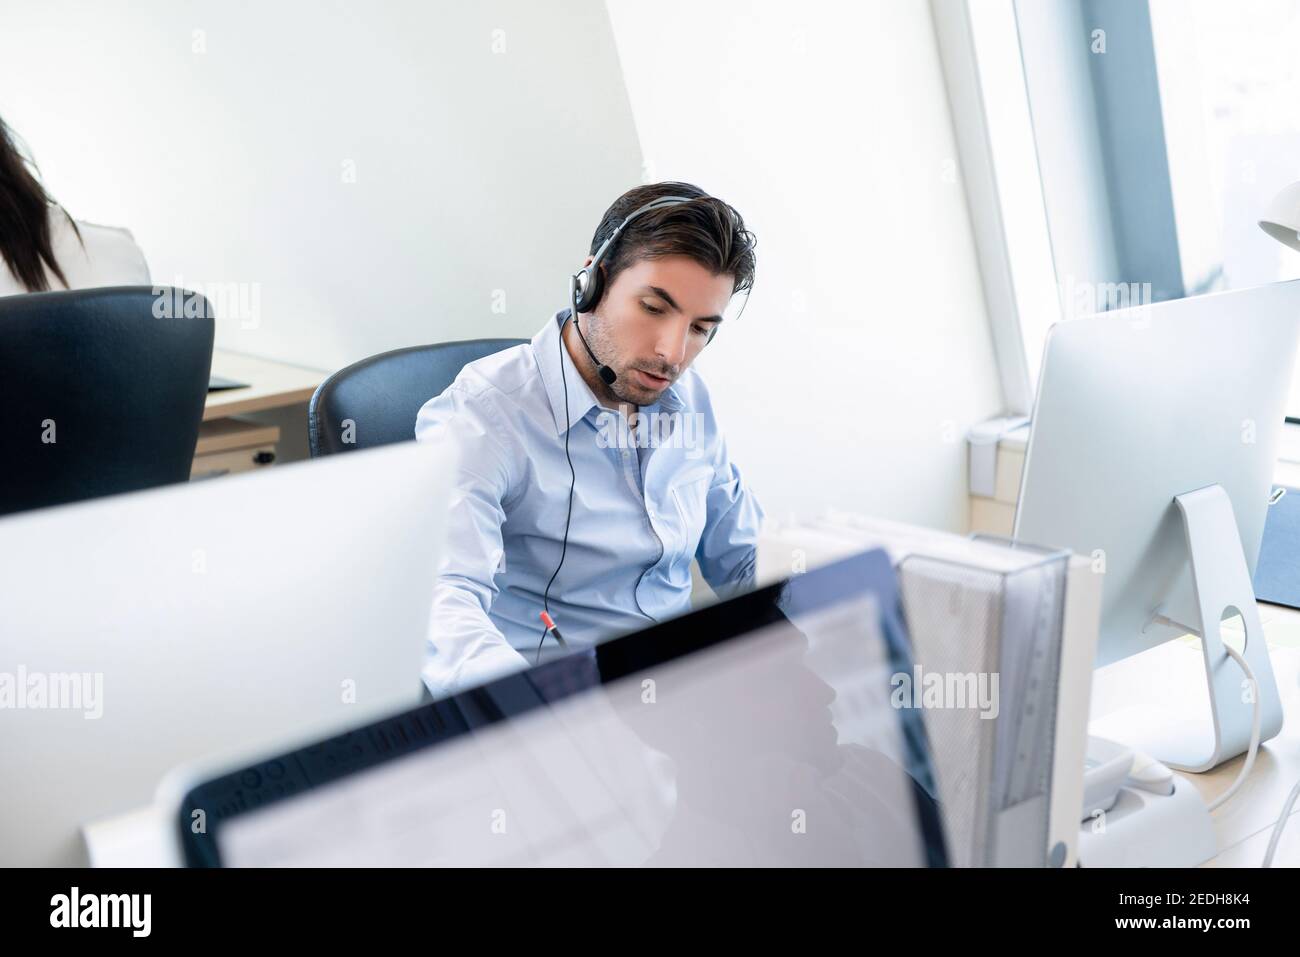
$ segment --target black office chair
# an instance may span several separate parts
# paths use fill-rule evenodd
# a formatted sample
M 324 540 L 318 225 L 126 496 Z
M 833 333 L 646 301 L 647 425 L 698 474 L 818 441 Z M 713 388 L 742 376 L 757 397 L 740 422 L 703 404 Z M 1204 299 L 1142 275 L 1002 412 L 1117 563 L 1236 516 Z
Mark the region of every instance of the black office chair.
M 195 293 L 131 286 L 0 296 L 0 515 L 188 480 L 206 399 L 215 324 L 208 301 Z M 168 318 L 181 296 L 201 318 Z
M 334 373 L 318 387 L 309 404 L 308 436 L 311 457 L 384 445 L 413 439 L 417 414 L 422 405 L 445 390 L 467 363 L 528 341 L 524 339 L 477 339 L 404 348 L 369 357 Z

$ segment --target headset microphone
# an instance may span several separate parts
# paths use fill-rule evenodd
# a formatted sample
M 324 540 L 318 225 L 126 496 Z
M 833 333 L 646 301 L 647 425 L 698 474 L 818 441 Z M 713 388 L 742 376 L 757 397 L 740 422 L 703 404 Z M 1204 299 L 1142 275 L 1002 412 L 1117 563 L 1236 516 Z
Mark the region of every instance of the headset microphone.
M 598 375 L 606 385 L 613 385 L 617 378 L 616 372 L 608 366 L 600 362 L 587 342 L 579 324 L 577 306 L 581 296 L 580 286 L 581 282 L 579 277 L 584 274 L 580 273 L 571 278 L 571 294 L 570 299 L 575 328 L 585 350 L 597 368 Z

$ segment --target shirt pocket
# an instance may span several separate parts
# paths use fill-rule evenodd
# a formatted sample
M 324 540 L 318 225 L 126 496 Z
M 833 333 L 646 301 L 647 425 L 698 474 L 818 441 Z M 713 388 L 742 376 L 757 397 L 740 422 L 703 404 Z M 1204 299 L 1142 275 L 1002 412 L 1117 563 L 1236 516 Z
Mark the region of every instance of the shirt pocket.
M 707 495 L 713 470 L 695 470 L 685 475 L 671 487 L 672 495 L 677 507 L 684 535 L 684 552 L 689 560 L 695 553 L 704 529 L 707 515 Z

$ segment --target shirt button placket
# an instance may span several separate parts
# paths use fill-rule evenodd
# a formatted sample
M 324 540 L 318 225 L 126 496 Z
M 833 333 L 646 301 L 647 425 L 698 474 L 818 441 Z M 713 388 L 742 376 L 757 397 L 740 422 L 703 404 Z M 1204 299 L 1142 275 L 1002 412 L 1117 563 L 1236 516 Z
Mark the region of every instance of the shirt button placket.
M 638 606 L 642 608 L 642 611 L 654 617 L 658 611 L 647 611 L 641 601 L 640 593 L 648 575 L 660 564 L 666 554 L 666 546 L 663 537 L 655 526 L 654 521 L 658 516 L 649 503 L 645 501 L 645 506 L 648 526 L 658 542 L 660 550 L 659 554 L 656 558 L 642 573 L 638 581 L 637 589 L 637 596 Z

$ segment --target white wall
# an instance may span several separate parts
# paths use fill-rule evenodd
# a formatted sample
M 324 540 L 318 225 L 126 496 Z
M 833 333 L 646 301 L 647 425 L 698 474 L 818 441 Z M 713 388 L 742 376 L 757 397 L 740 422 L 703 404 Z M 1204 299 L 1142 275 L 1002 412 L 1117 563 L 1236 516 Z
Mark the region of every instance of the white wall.
M 690 180 L 737 206 L 759 237 L 756 289 L 740 322 L 722 332 L 697 363 L 710 385 L 734 456 L 774 517 L 816 513 L 831 505 L 961 531 L 967 522 L 965 429 L 1002 410 L 998 380 L 929 5 L 924 0 L 716 2 L 607 0 L 645 160 L 654 178 Z
M 452 2 L 277 0 L 104 0 L 94 3 L 42 0 L 38 3 L 6 3 L 0 19 L 0 113 L 28 143 L 53 194 L 78 218 L 128 226 L 145 251 L 155 282 L 228 283 L 260 284 L 260 315 L 223 319 L 217 345 L 329 370 L 384 349 L 430 341 L 494 335 L 530 336 L 564 300 L 565 277 L 581 261 L 599 216 L 612 199 L 641 178 L 639 151 L 605 9 L 600 0 Z M 505 315 L 493 310 L 495 290 L 504 290 Z M 345 161 L 355 163 L 355 182 L 345 182 Z
M 79 218 L 130 226 L 159 281 L 260 283 L 260 317 L 255 329 L 230 319 L 219 324 L 218 345 L 329 370 L 377 351 L 419 342 L 489 335 L 530 336 L 562 301 L 565 275 L 579 262 L 600 214 L 615 196 L 642 178 L 691 180 L 736 204 L 759 235 L 759 281 L 746 313 L 701 359 L 737 458 L 775 517 L 839 506 L 956 530 L 966 524 L 964 429 L 1001 411 L 998 383 L 933 28 L 926 0 L 690 3 L 581 0 L 463 4 L 409 0 L 244 2 L 120 0 L 90 3 L 6 4 L 0 40 L 0 112 L 28 141 L 54 194 Z M 506 314 L 493 313 L 494 290 L 505 290 Z M 504 30 L 505 53 L 492 52 L 496 29 Z M 347 160 L 355 162 L 356 183 L 342 181 Z

